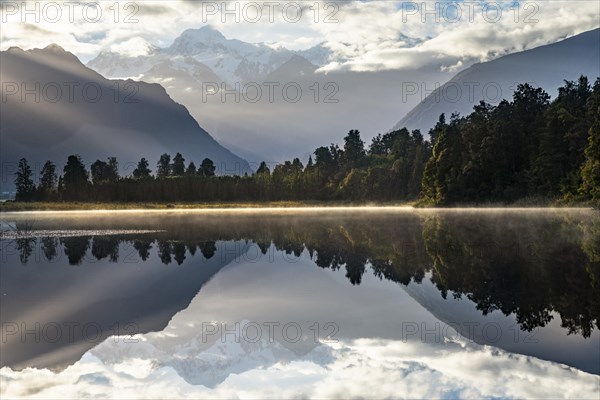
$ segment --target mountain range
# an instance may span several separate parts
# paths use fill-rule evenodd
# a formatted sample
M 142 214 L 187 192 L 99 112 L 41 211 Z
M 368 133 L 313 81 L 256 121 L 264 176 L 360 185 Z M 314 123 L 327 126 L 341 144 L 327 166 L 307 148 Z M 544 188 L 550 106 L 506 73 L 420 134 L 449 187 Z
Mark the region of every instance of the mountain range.
M 491 61 L 473 65 L 454 76 L 435 67 L 364 72 L 342 70 L 323 72 L 320 68 L 332 60 L 332 52 L 323 44 L 300 52 L 262 43 L 254 44 L 227 38 L 211 27 L 185 30 L 167 49 L 149 45 L 145 55 L 134 57 L 112 52 L 102 52 L 85 66 L 75 56 L 56 45 L 25 51 L 15 47 L 2 52 L 0 60 L 0 77 L 3 83 L 1 138 L 2 176 L 1 189 L 10 188 L 18 159 L 26 156 L 36 173 L 47 158 L 61 166 L 69 154 L 78 153 L 88 163 L 111 156 L 118 157 L 123 174 L 130 174 L 141 157 L 147 157 L 153 167 L 161 154 L 181 152 L 187 161 L 201 162 L 204 157 L 211 158 L 222 173 L 242 173 L 251 169 L 246 159 L 255 163 L 263 160 L 274 163 L 295 157 L 305 160 L 316 147 L 338 142 L 351 129 L 359 129 L 367 143 L 375 134 L 395 128 L 421 129 L 425 133 L 434 125 L 440 114 L 458 112 L 465 116 L 482 99 L 494 104 L 509 97 L 518 83 L 527 82 L 545 89 L 553 96 L 564 80 L 586 75 L 593 81 L 600 73 L 600 28 L 553 44 L 501 57 Z M 443 83 L 439 88 L 423 99 L 422 93 Z
M 197 166 L 206 157 L 213 160 L 218 170 L 224 173 L 243 173 L 248 170 L 248 163 L 222 146 L 196 122 L 184 106 L 173 101 L 161 85 L 129 80 L 110 80 L 82 64 L 75 56 L 55 44 L 42 49 L 24 50 L 14 47 L 2 52 L 0 59 L 0 76 L 3 86 L 1 138 L 2 142 L 0 153 L 3 165 L 2 189 L 10 188 L 18 160 L 22 157 L 27 158 L 36 174 L 46 160 L 53 160 L 62 170 L 62 165 L 70 154 L 79 154 L 87 164 L 112 156 L 118 157 L 122 174 L 131 174 L 141 157 L 147 157 L 153 170 L 161 153 L 174 154 L 181 151 L 187 162 L 194 161 Z
M 405 81 L 432 82 L 446 82 L 452 75 L 448 72 L 432 67 L 401 71 L 360 72 L 343 70 L 324 72 L 320 68 L 336 59 L 324 43 L 300 52 L 261 43 L 249 43 L 225 38 L 222 34 L 209 26 L 198 29 L 185 30 L 169 47 L 163 48 L 149 45 L 146 55 L 133 57 L 113 52 L 103 52 L 86 64 L 109 78 L 133 78 L 161 84 L 175 100 L 187 106 L 194 117 L 224 145 L 251 162 L 279 162 L 298 156 L 305 160 L 316 147 L 338 141 L 351 129 L 358 129 L 365 134 L 373 136 L 379 132 L 385 132 L 396 122 L 399 114 L 410 111 L 422 98 L 415 96 L 404 99 L 402 93 Z
M 253 44 L 234 39 L 228 39 L 220 32 L 208 25 L 201 28 L 185 30 L 167 49 L 148 45 L 146 56 L 130 56 L 109 51 L 103 51 L 87 65 L 105 76 L 125 78 L 136 77 L 147 72 L 154 66 L 173 60 L 179 69 L 187 70 L 190 74 L 195 74 L 200 64 L 207 67 L 224 81 L 231 85 L 236 83 L 261 82 L 271 73 L 295 55 L 302 56 L 312 63 L 320 66 L 325 64 L 329 58 L 330 54 L 329 50 L 321 45 L 316 46 L 308 50 L 295 52 L 282 47 L 275 47 L 262 43 Z
M 228 39 L 210 26 L 184 31 L 169 47 L 163 48 L 149 45 L 146 55 L 134 57 L 112 52 L 102 52 L 87 65 L 110 78 L 129 77 L 162 84 L 171 97 L 189 108 L 191 114 L 226 146 L 250 161 L 257 163 L 263 160 L 275 163 L 298 156 L 305 160 L 316 147 L 340 140 L 351 129 L 359 129 L 367 143 L 375 134 L 406 126 L 410 129 L 421 129 L 425 134 L 434 125 L 441 113 L 458 112 L 466 116 L 481 99 L 494 104 L 505 98 L 510 99 L 518 83 L 527 82 L 545 88 L 552 96 L 565 79 L 577 79 L 582 73 L 594 80 L 600 70 L 600 30 L 590 31 L 553 44 L 501 57 L 491 61 L 473 65 L 455 75 L 449 71 L 432 66 L 421 68 L 364 72 L 345 70 L 324 71 L 320 68 L 337 59 L 324 43 L 303 51 L 294 51 L 261 43 L 257 44 Z M 302 91 L 298 99 L 292 98 L 298 91 Z

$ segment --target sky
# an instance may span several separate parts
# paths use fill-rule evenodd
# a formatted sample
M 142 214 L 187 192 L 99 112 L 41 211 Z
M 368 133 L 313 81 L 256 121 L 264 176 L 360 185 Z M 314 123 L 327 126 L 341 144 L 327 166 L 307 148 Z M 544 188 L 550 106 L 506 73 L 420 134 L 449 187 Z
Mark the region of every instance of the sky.
M 352 70 L 369 71 L 420 67 L 432 64 L 441 70 L 458 71 L 475 62 L 490 60 L 502 55 L 551 43 L 600 26 L 600 2 L 593 0 L 557 1 L 547 0 L 525 1 L 444 1 L 432 2 L 368 1 L 148 1 L 95 2 L 37 1 L 22 2 L 1 0 L 0 50 L 14 46 L 25 48 L 43 47 L 55 42 L 87 62 L 104 49 L 134 55 L 144 54 L 153 46 L 166 47 L 186 29 L 210 25 L 222 32 L 227 37 L 254 43 L 263 42 L 295 50 L 306 49 L 322 42 L 334 54 L 323 70 Z

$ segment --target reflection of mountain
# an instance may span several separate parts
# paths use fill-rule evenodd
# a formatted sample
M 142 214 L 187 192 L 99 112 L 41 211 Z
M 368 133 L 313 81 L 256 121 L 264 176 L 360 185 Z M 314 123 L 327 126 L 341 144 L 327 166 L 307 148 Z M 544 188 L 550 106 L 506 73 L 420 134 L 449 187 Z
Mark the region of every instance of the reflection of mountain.
M 227 215 L 220 213 L 156 213 L 152 219 L 137 213 L 123 213 L 121 217 L 107 221 L 103 215 L 92 213 L 76 217 L 36 215 L 35 229 L 51 229 L 54 225 L 66 229 L 150 229 L 159 225 L 167 231 L 155 234 L 159 259 L 164 262 L 186 263 L 198 251 L 209 255 L 212 247 L 204 244 L 216 240 L 234 241 L 251 240 L 257 244 L 249 252 L 260 260 L 271 259 L 274 249 L 285 254 L 285 267 L 292 265 L 297 276 L 288 275 L 287 279 L 303 282 L 310 292 L 332 293 L 332 285 L 322 280 L 311 281 L 294 260 L 308 258 L 312 269 L 315 264 L 326 271 L 342 269 L 350 282 L 363 288 L 373 272 L 376 277 L 409 286 L 407 290 L 436 316 L 446 323 L 500 321 L 505 331 L 514 323 L 513 331 L 525 338 L 531 330 L 545 327 L 536 338 L 542 338 L 542 344 L 532 347 L 523 342 L 512 344 L 487 341 L 476 333 L 475 341 L 576 366 L 584 370 L 597 372 L 598 349 L 592 346 L 597 339 L 600 310 L 597 291 L 600 268 L 597 249 L 600 221 L 592 210 L 528 211 L 461 212 L 457 211 L 405 211 L 351 214 L 313 211 L 299 214 L 258 212 Z M 234 280 L 237 286 L 222 298 L 241 296 L 240 300 L 249 310 L 265 311 L 264 304 L 254 304 L 262 298 L 253 291 L 244 295 L 243 285 L 258 281 L 263 285 L 276 273 L 272 270 L 253 269 L 243 278 Z M 77 264 L 81 250 L 89 247 L 96 257 L 118 258 L 122 252 L 115 252 L 113 242 L 96 238 L 89 244 L 77 245 L 64 238 L 63 245 L 73 249 L 69 255 L 70 263 Z M 13 258 L 33 259 L 35 253 L 24 243 L 17 243 Z M 152 259 L 147 250 L 148 240 L 140 237 L 133 242 L 140 259 Z M 305 294 L 288 291 L 278 297 L 294 299 L 293 304 L 298 304 Z M 551 350 L 558 342 L 570 349 L 569 353 Z M 305 309 L 314 311 L 320 305 L 311 303 Z M 463 297 L 462 305 L 447 297 Z M 235 320 L 252 319 L 240 314 Z M 340 301 L 334 297 L 324 301 L 330 303 Z M 13 214 L 15 219 L 32 218 Z M 222 318 L 218 312 L 211 320 Z M 425 281 L 423 286 L 411 284 Z M 428 290 L 420 295 L 419 288 Z M 219 302 L 213 308 L 219 310 Z
M 3 86 L 2 117 L 2 139 L 1 156 L 5 177 L 13 173 L 7 166 L 14 165 L 22 157 L 26 157 L 36 172 L 39 165 L 49 159 L 61 166 L 70 154 L 80 154 L 86 163 L 112 156 L 116 156 L 124 173 L 130 174 L 140 157 L 146 157 L 153 167 L 161 154 L 181 152 L 188 162 L 193 161 L 197 164 L 207 157 L 211 158 L 219 170 L 240 171 L 247 166 L 246 162 L 220 145 L 194 120 L 185 107 L 174 102 L 160 85 L 141 82 L 109 80 L 81 64 L 75 56 L 54 44 L 43 49 L 24 51 L 18 48 L 12 48 L 1 53 L 0 73 Z M 4 179 L 1 185 L 12 185 L 12 179 Z
M 504 56 L 489 62 L 475 64 L 459 73 L 422 101 L 395 125 L 395 129 L 406 127 L 410 129 L 420 129 L 425 133 L 434 127 L 441 113 L 445 113 L 448 119 L 453 112 L 458 112 L 463 116 L 470 114 L 475 106 L 482 100 L 494 104 L 503 99 L 510 99 L 518 83 L 527 83 L 546 90 L 554 97 L 556 93 L 551 92 L 563 84 L 563 80 L 576 80 L 581 75 L 586 75 L 592 83 L 600 75 L 600 29 L 596 29 L 556 43 Z
M 360 286 L 350 285 L 342 273 L 316 268 L 306 249 L 298 259 L 294 255 L 296 244 L 286 251 L 274 252 L 274 246 L 265 246 L 269 257 L 256 259 L 256 248 L 240 261 L 222 269 L 198 294 L 185 309 L 175 315 L 163 331 L 138 335 L 135 342 L 125 342 L 123 337 L 108 339 L 88 352 L 70 368 L 52 376 L 52 383 L 43 383 L 50 372 L 30 369 L 16 372 L 4 367 L 0 372 L 5 397 L 17 397 L 29 394 L 32 386 L 37 397 L 54 398 L 56 392 L 68 397 L 95 396 L 103 397 L 233 398 L 237 397 L 260 398 L 455 398 L 546 398 L 550 397 L 597 398 L 599 377 L 562 365 L 526 356 L 508 353 L 493 346 L 482 346 L 457 337 L 448 343 L 435 333 L 436 320 L 393 282 L 380 280 L 371 274 L 364 275 Z M 270 341 L 265 328 L 259 341 L 252 332 L 236 339 L 233 327 L 239 321 L 242 330 L 252 324 L 260 324 L 265 320 L 276 322 L 297 321 L 306 329 L 306 343 L 292 343 L 277 336 Z M 315 343 L 308 326 L 323 320 L 335 321 L 339 326 L 335 343 Z M 418 332 L 405 341 L 402 327 L 404 322 L 425 324 L 430 330 L 425 339 Z M 226 323 L 229 333 L 225 336 L 208 333 L 207 323 Z M 336 230 L 333 220 L 319 226 Z M 432 283 L 428 283 L 435 298 L 441 298 Z M 472 308 L 473 303 L 463 301 L 464 308 Z M 358 238 L 353 231 L 346 238 Z M 572 346 L 571 351 L 581 351 L 580 347 Z M 268 222 L 268 230 L 276 225 Z M 556 382 L 562 382 L 557 391 Z
M 221 339 L 220 335 L 209 335 L 203 339 L 202 325 L 197 324 L 199 315 L 184 311 L 180 318 L 180 323 L 171 323 L 168 330 L 173 333 L 167 338 L 160 333 L 144 335 L 145 341 L 130 345 L 124 342 L 117 346 L 109 340 L 92 350 L 91 353 L 107 364 L 115 364 L 126 358 L 138 358 L 150 360 L 159 368 L 173 368 L 187 383 L 213 388 L 233 374 L 238 374 L 254 369 L 270 367 L 278 363 L 288 363 L 299 358 L 315 359 L 315 355 L 309 353 L 319 346 L 315 344 L 304 354 L 295 352 L 281 338 L 270 340 L 265 334 L 254 343 L 230 334 Z M 323 351 L 321 362 L 328 362 L 327 354 Z M 239 325 L 243 328 L 250 321 L 239 321 Z M 235 325 L 230 322 L 230 329 Z
M 561 327 L 561 317 L 556 313 L 552 313 L 553 318 L 545 328 L 536 327 L 531 331 L 520 330 L 515 314 L 506 315 L 499 311 L 483 315 L 476 305 L 466 298 L 442 298 L 439 294 L 439 290 L 432 282 L 426 281 L 421 284 L 410 284 L 404 288 L 409 295 L 443 324 L 450 327 L 458 332 L 465 338 L 479 344 L 497 347 L 512 353 L 523 354 L 572 366 L 585 371 L 596 374 L 600 373 L 598 347 L 599 333 L 597 329 L 588 339 L 578 335 L 570 335 L 564 336 L 564 331 Z M 557 345 L 556 333 L 560 332 L 560 345 Z M 454 338 L 453 334 L 447 334 L 447 338 Z
M 201 253 L 192 259 L 185 259 L 186 246 L 177 241 L 152 241 L 144 239 L 119 243 L 124 238 L 95 237 L 90 244 L 90 237 L 73 237 L 64 239 L 51 250 L 51 240 L 41 240 L 34 256 L 27 260 L 26 266 L 20 266 L 11 243 L 3 247 L 4 252 L 11 253 L 2 265 L 1 291 L 3 295 L 1 307 L 3 338 L 13 321 L 19 321 L 18 334 L 8 335 L 0 353 L 1 365 L 13 368 L 36 367 L 62 368 L 78 360 L 82 354 L 108 337 L 118 332 L 123 335 L 163 330 L 174 314 L 185 308 L 202 287 L 222 268 L 241 255 L 246 248 L 243 242 L 229 243 L 198 243 Z M 20 328 L 37 331 L 37 342 L 35 333 L 22 339 Z M 50 262 L 42 254 L 55 254 Z M 179 250 L 183 245 L 183 256 Z

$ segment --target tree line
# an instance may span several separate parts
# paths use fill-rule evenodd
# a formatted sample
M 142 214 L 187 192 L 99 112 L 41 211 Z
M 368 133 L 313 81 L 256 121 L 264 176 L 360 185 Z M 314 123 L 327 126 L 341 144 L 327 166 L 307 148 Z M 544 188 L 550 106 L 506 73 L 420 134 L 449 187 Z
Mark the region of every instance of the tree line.
M 272 171 L 264 161 L 251 176 L 217 176 L 213 162 L 207 157 L 197 168 L 193 161 L 186 165 L 184 157 L 178 152 L 174 157 L 164 153 L 158 161 L 154 176 L 146 158 L 142 158 L 131 176 L 119 176 L 118 161 L 114 157 L 94 162 L 88 171 L 78 155 L 70 155 L 60 177 L 54 164 L 48 160 L 42 168 L 38 185 L 33 182 L 31 169 L 25 159 L 20 160 L 15 180 L 17 201 L 263 201 L 294 200 L 380 201 L 421 199 L 423 203 L 435 205 L 497 201 L 510 202 L 527 197 L 572 199 L 600 201 L 600 77 L 593 86 L 583 75 L 578 81 L 565 81 L 554 100 L 542 89 L 526 84 L 518 85 L 511 101 L 505 100 L 494 106 L 481 101 L 466 118 L 453 113 L 448 120 L 443 113 L 426 140 L 419 130 L 410 131 L 405 128 L 377 135 L 367 147 L 357 130 L 350 130 L 344 138 L 342 147 L 336 144 L 316 148 L 305 165 L 297 158 L 275 166 Z
M 581 199 L 600 200 L 600 78 L 591 86 L 586 77 L 582 76 L 578 81 L 567 81 L 558 90 L 558 96 L 552 101 L 544 90 L 525 84 L 519 85 L 514 93 L 512 101 L 505 100 L 494 106 L 481 102 L 469 116 L 461 117 L 453 114 L 448 122 L 443 115 L 429 134 L 434 141 L 431 158 L 427 162 L 422 182 L 422 198 L 433 204 L 453 204 L 459 202 L 512 201 L 526 197 Z

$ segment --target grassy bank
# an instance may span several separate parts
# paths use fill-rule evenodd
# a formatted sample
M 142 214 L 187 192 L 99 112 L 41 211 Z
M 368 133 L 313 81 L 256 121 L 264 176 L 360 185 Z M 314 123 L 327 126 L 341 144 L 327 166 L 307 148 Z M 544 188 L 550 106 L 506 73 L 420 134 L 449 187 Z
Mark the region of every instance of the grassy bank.
M 553 207 L 576 208 L 580 207 L 600 209 L 600 204 L 589 201 L 585 202 L 577 201 L 528 199 L 510 203 L 484 203 L 456 204 L 439 207 L 422 201 L 414 202 L 348 202 L 332 201 L 328 202 L 320 201 L 287 201 L 265 202 L 211 202 L 189 203 L 144 203 L 140 202 L 120 203 L 72 202 L 16 202 L 12 201 L 0 202 L 0 212 L 41 211 L 113 210 L 137 210 L 141 209 L 154 210 L 189 209 L 216 209 L 239 208 L 291 208 L 314 207 L 341 207 L 379 206 L 383 207 L 398 206 L 422 208 L 500 208 L 505 207 L 528 208 Z
M 570 200 L 562 198 L 557 198 L 553 199 L 534 197 L 529 197 L 510 202 L 485 202 L 455 203 L 444 205 L 436 205 L 429 201 L 425 200 L 421 200 L 415 201 L 412 205 L 416 208 L 508 208 L 506 207 L 515 208 L 589 208 L 600 209 L 600 202 L 595 202 L 591 200 Z
M 0 212 L 21 211 L 63 211 L 86 210 L 132 210 L 139 209 L 158 210 L 181 209 L 205 209 L 228 208 L 284 208 L 307 207 L 360 206 L 413 206 L 412 202 L 391 202 L 373 203 L 347 202 L 299 201 L 255 202 L 212 202 L 190 203 L 140 203 L 136 202 L 126 203 L 106 203 L 84 202 L 21 202 L 8 201 L 4 202 L 0 202 Z

